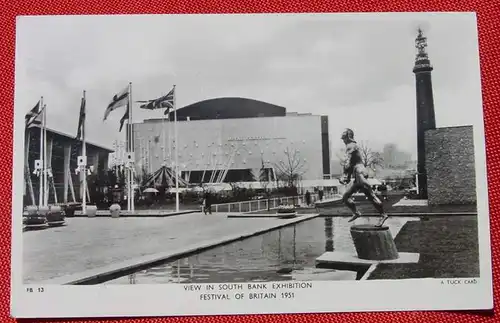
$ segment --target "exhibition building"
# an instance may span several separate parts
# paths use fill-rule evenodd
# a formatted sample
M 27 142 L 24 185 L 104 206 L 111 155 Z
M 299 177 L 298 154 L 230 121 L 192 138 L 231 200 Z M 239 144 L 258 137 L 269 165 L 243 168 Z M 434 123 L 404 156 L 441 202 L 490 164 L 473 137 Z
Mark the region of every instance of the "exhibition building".
M 295 174 L 301 181 L 322 180 L 330 173 L 330 145 L 327 116 L 286 112 L 286 108 L 259 101 L 242 98 L 218 98 L 195 103 L 177 110 L 178 166 L 183 179 L 190 183 L 211 183 L 258 182 L 264 176 L 270 181 L 276 180 L 283 173 Z M 163 167 L 171 168 L 175 165 L 174 114 L 170 113 L 165 119 L 149 119 L 139 123 L 134 123 L 134 136 L 135 158 L 137 170 L 146 170 L 149 174 Z

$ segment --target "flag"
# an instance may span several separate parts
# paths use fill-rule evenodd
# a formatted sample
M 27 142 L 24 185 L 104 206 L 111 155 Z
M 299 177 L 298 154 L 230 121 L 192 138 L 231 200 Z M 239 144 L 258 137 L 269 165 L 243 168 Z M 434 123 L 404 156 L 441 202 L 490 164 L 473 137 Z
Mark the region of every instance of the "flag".
M 118 108 L 124 106 L 128 104 L 129 92 L 129 88 L 128 86 L 120 92 L 118 94 L 114 95 L 105 112 L 103 121 L 107 119 L 108 115 L 113 111 Z
M 25 121 L 26 127 L 30 126 L 30 125 L 35 123 L 37 124 L 41 124 L 41 119 L 40 117 L 43 110 L 43 109 L 44 108 L 40 109 L 40 101 L 38 101 L 36 105 L 25 115 Z
M 82 97 L 81 102 L 80 113 L 79 117 L 77 134 L 76 139 L 78 140 L 82 139 L 82 133 L 84 130 L 84 126 L 86 115 L 86 110 L 85 112 L 86 106 L 86 101 L 85 97 Z
M 156 99 L 145 101 L 137 101 L 143 103 L 140 107 L 142 109 L 154 110 L 159 109 L 166 108 L 164 115 L 168 115 L 169 111 L 174 108 L 174 102 L 175 88 L 172 88 L 167 95 L 160 97 Z
M 121 119 L 120 122 L 120 126 L 119 131 L 120 133 L 122 129 L 124 124 L 125 120 L 128 120 L 129 118 L 129 106 L 127 103 L 127 108 L 125 113 Z

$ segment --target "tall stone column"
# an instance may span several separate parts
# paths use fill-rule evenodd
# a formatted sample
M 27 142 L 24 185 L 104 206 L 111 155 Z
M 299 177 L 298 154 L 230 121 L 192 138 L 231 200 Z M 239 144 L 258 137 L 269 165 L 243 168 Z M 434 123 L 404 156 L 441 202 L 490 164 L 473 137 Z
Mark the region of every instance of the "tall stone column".
M 415 41 L 417 52 L 413 71 L 415 75 L 416 85 L 416 101 L 417 123 L 417 164 L 419 195 L 421 199 L 428 199 L 427 186 L 427 174 L 425 162 L 426 149 L 425 148 L 425 131 L 436 128 L 431 72 L 433 68 L 431 64 L 426 50 L 427 44 L 427 39 L 423 34 L 422 30 L 419 29 L 417 37 Z

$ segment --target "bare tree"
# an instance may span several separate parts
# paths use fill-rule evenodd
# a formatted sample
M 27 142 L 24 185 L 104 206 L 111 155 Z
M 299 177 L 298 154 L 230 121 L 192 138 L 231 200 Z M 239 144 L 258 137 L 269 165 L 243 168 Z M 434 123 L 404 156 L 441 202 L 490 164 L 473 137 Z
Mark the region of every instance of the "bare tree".
M 307 170 L 306 167 L 307 164 L 305 158 L 301 157 L 300 151 L 295 148 L 285 148 L 284 159 L 274 164 L 277 171 L 277 177 L 283 181 L 286 185 L 288 187 L 292 188 L 297 187 L 298 182 Z
M 228 184 L 230 185 L 233 198 L 237 197 L 239 194 L 241 190 L 241 189 L 238 182 L 229 182 Z
M 380 152 L 375 151 L 371 148 L 369 146 L 367 142 L 362 142 L 358 144 L 358 148 L 360 153 L 363 164 L 366 168 L 369 168 L 374 171 L 376 170 L 376 167 L 383 167 L 383 161 L 384 161 Z M 336 154 L 336 156 L 343 171 L 348 163 L 347 157 L 345 152 L 345 148 L 341 148 Z
M 373 170 L 374 172 L 376 169 L 376 167 L 383 167 L 383 159 L 380 152 L 377 152 L 371 149 L 366 142 L 361 142 L 358 146 L 364 166 Z

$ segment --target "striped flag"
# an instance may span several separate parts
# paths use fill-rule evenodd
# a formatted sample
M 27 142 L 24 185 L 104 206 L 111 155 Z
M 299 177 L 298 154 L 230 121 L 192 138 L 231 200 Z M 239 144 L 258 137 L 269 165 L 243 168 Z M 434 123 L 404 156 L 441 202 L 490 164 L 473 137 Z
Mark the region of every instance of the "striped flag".
M 170 90 L 170 91 L 167 95 L 160 97 L 156 99 L 145 101 L 138 101 L 136 102 L 143 103 L 139 108 L 144 109 L 153 110 L 166 108 L 164 115 L 168 115 L 170 111 L 170 110 L 174 108 L 175 87 Z
M 45 106 L 41 108 L 40 107 L 40 101 L 38 101 L 36 105 L 25 115 L 25 121 L 26 127 L 28 127 L 33 124 L 41 124 L 42 122 L 41 117 Z
M 109 104 L 105 112 L 103 121 L 105 121 L 110 113 L 116 109 L 120 107 L 125 106 L 128 104 L 129 92 L 129 88 L 127 85 L 127 87 L 117 94 L 113 96 L 113 98 Z
M 86 106 L 86 101 L 85 97 L 82 97 L 81 102 L 80 113 L 79 117 L 77 134 L 76 139 L 79 140 L 82 138 L 82 134 L 84 130 L 84 126 L 86 115 L 86 110 L 85 112 Z
M 119 132 L 121 132 L 124 124 L 125 120 L 128 120 L 129 118 L 129 106 L 127 103 L 127 108 L 125 113 L 121 119 L 120 121 L 120 125 Z

